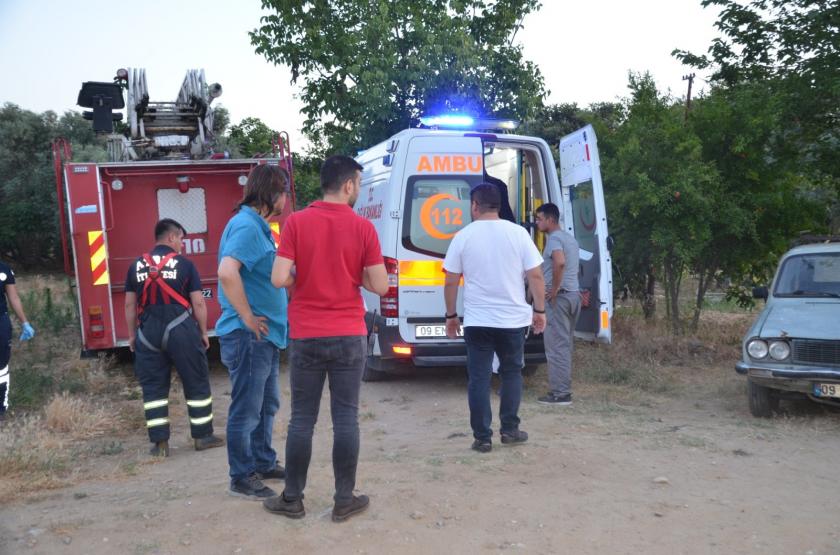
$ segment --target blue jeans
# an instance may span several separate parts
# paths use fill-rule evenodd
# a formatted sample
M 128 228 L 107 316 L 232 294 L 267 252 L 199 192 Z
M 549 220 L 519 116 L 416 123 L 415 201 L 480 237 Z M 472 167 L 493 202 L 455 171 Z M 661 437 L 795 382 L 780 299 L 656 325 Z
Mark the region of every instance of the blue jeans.
M 470 326 L 464 328 L 464 339 L 467 347 L 468 391 L 468 401 L 470 412 L 470 422 L 475 439 L 489 441 L 492 436 L 492 412 L 490 398 L 490 385 L 494 351 L 500 360 L 499 374 L 501 381 L 499 419 L 501 423 L 500 432 L 504 433 L 517 430 L 520 422 L 518 413 L 522 392 L 522 375 L 525 334 L 528 328 L 498 328 Z
M 271 444 L 274 417 L 280 406 L 279 369 L 279 349 L 266 339 L 256 340 L 255 335 L 247 330 L 238 329 L 219 337 L 222 363 L 228 368 L 231 381 L 231 400 L 227 423 L 227 446 L 231 483 L 240 480 L 256 472 L 267 472 L 277 467 L 277 455 Z
M 302 496 L 311 459 L 313 430 L 318 416 L 324 382 L 328 378 L 329 382 L 333 437 L 332 459 L 335 479 L 335 503 L 342 504 L 352 501 L 355 485 L 359 451 L 358 405 L 362 374 L 365 366 L 367 341 L 364 336 L 342 336 L 292 340 L 290 358 L 291 413 L 286 446 L 286 474 L 284 495 L 287 500 L 296 500 Z

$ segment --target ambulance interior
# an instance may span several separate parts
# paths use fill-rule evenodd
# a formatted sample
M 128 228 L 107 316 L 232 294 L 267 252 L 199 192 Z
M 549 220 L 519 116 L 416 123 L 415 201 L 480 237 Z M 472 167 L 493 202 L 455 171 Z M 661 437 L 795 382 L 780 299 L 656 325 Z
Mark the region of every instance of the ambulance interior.
M 484 142 L 485 173 L 502 181 L 507 185 L 508 199 L 517 223 L 524 224 L 541 250 L 543 244 L 543 238 L 536 230 L 534 222 L 534 210 L 547 201 L 546 172 L 538 149 L 521 145 Z M 560 203 L 555 199 L 554 203 Z

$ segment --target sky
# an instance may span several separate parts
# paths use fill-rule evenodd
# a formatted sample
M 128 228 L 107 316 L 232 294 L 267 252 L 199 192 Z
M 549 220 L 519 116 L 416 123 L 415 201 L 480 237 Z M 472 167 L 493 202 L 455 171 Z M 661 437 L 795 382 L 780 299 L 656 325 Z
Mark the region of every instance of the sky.
M 291 84 L 289 68 L 268 63 L 252 47 L 247 32 L 258 26 L 262 12 L 260 0 L 146 0 L 140 3 L 97 0 L 0 0 L 0 104 L 10 102 L 35 112 L 81 110 L 75 103 L 82 81 L 110 81 L 119 67 L 145 67 L 151 100 L 174 101 L 187 68 L 205 68 L 208 83 L 221 82 L 224 93 L 217 101 L 229 110 L 234 123 L 246 117 L 258 117 L 274 129 L 289 131 L 294 151 L 303 148 L 301 103 L 295 97 L 299 87 Z M 525 57 L 539 65 L 550 93 L 547 103 L 575 102 L 582 106 L 599 101 L 612 101 L 626 96 L 628 71 L 650 71 L 662 89 L 670 89 L 676 98 L 686 95 L 682 76 L 690 72 L 669 54 L 675 48 L 704 53 L 715 36 L 716 11 L 702 8 L 699 0 L 542 0 L 542 10 L 527 17 L 517 39 L 523 46 Z M 698 73 L 694 91 L 704 87 L 703 75 Z

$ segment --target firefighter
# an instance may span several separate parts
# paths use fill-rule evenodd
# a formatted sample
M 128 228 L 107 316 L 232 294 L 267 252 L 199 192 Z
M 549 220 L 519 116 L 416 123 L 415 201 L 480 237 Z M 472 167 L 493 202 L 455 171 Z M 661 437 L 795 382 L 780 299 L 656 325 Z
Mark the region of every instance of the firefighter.
M 26 318 L 21 301 L 16 288 L 15 274 L 11 268 L 0 261 L 0 420 L 4 420 L 9 404 L 10 372 L 9 368 L 12 334 L 11 321 L 8 314 L 8 304 L 12 307 L 21 323 L 22 332 L 20 336 L 20 341 L 26 341 L 34 337 L 35 331 Z
M 194 265 L 186 258 L 180 255 L 185 229 L 173 219 L 162 219 L 155 226 L 156 245 L 150 253 L 143 254 L 129 268 L 126 280 L 125 314 L 129 332 L 129 346 L 135 353 L 135 373 L 142 389 L 145 415 L 150 441 L 154 444 L 149 452 L 155 456 L 168 456 L 170 429 L 168 413 L 171 365 L 174 365 L 182 381 L 195 449 L 199 451 L 224 445 L 224 440 L 213 434 L 212 400 L 206 351 L 209 345 L 206 327 L 206 309 L 201 288 L 200 278 Z

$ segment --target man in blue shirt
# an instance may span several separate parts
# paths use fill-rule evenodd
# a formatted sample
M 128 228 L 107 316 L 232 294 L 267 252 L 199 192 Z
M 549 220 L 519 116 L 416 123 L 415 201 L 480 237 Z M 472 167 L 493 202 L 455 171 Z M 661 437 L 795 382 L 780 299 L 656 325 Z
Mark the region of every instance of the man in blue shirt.
M 285 469 L 278 464 L 276 452 L 272 447 L 272 433 L 274 417 L 280 406 L 279 367 L 279 351 L 287 346 L 287 293 L 271 285 L 271 273 L 276 251 L 268 220 L 282 211 L 287 199 L 287 178 L 284 171 L 275 165 L 258 165 L 250 173 L 238 211 L 228 223 L 222 235 L 219 251 L 219 301 L 223 311 L 215 327 L 220 343 L 221 359 L 229 371 L 231 382 L 231 398 L 227 426 L 227 442 L 230 471 L 230 494 L 253 499 L 261 499 L 275 495 L 275 491 L 263 484 L 262 479 L 285 479 Z

